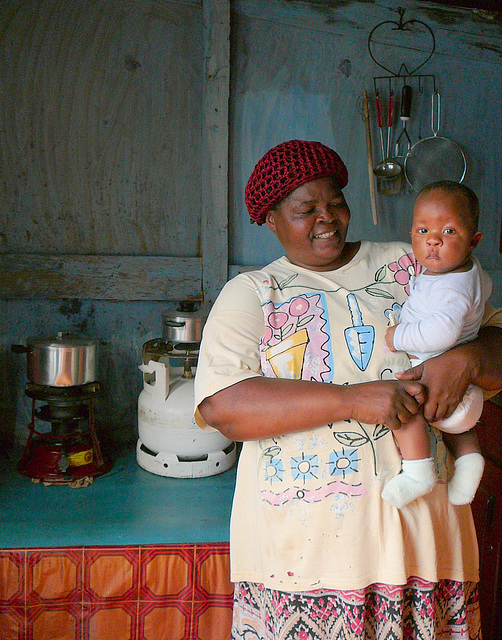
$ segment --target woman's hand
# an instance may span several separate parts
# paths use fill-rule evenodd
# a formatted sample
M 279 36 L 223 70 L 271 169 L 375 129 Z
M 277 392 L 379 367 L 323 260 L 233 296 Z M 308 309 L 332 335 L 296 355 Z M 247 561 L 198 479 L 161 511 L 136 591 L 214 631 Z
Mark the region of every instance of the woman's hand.
M 424 416 L 430 423 L 449 417 L 453 412 L 462 398 L 469 384 L 475 384 L 484 389 L 495 391 L 502 388 L 502 329 L 494 326 L 486 326 L 481 329 L 477 339 L 473 341 L 451 349 L 442 354 L 406 371 L 395 374 L 399 380 L 419 381 L 427 388 L 427 396 L 424 406 Z
M 394 374 L 399 380 L 418 380 L 427 388 L 427 397 L 424 404 L 424 417 L 429 422 L 435 422 L 449 417 L 458 405 L 471 381 L 471 375 L 468 365 L 458 358 L 453 350 L 424 362 L 406 371 Z
M 414 382 L 384 381 L 377 381 L 368 383 L 349 385 L 342 387 L 351 405 L 351 418 L 363 423 L 374 424 L 382 424 L 392 430 L 398 429 L 420 411 L 421 406 L 424 402 L 426 396 L 424 387 L 420 384 Z

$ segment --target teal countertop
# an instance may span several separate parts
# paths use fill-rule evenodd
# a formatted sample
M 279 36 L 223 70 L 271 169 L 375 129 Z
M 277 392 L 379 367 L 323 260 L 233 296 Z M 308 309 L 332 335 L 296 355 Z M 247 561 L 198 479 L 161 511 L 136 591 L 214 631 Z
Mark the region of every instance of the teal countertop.
M 44 486 L 33 482 L 16 471 L 16 461 L 1 460 L 0 483 L 0 548 L 29 548 L 75 546 L 106 546 L 217 542 L 228 542 L 230 513 L 235 481 L 236 466 L 220 475 L 193 479 L 175 479 L 151 474 L 137 465 L 134 448 L 127 448 L 117 456 L 112 468 L 104 475 L 94 478 L 93 484 L 77 489 L 66 486 Z

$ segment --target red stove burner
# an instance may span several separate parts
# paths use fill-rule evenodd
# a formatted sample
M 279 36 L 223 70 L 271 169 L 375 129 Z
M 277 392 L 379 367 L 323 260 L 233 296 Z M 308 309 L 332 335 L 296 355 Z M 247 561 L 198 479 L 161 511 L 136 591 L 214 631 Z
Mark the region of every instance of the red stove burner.
M 73 484 L 84 479 L 101 475 L 110 469 L 111 463 L 104 460 L 95 431 L 94 409 L 93 400 L 100 390 L 99 383 L 93 382 L 85 385 L 68 387 L 52 387 L 30 383 L 26 385 L 26 395 L 32 399 L 32 417 L 29 426 L 29 437 L 18 467 L 20 473 L 40 482 L 55 484 Z M 37 402 L 45 402 L 45 404 L 37 406 Z

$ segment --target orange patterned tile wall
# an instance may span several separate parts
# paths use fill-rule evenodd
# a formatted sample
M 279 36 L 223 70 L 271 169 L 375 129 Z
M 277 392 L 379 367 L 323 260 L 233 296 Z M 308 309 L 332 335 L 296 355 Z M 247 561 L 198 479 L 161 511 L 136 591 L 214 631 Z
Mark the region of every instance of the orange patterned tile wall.
M 181 545 L 0 550 L 0 640 L 226 640 L 230 638 L 233 586 L 229 580 L 229 556 L 228 543 Z

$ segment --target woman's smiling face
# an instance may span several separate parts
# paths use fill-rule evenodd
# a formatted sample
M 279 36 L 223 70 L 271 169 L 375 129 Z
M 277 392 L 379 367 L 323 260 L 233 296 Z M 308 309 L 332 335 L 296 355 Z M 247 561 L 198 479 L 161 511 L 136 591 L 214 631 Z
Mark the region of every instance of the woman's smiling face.
M 351 259 L 355 252 L 355 245 L 346 245 L 345 240 L 350 219 L 350 211 L 341 191 L 333 178 L 326 177 L 311 181 L 297 188 L 279 203 L 274 209 L 269 211 L 266 218 L 266 224 L 277 236 L 282 245 L 289 260 L 294 264 L 315 271 L 328 271 L 341 267 Z

